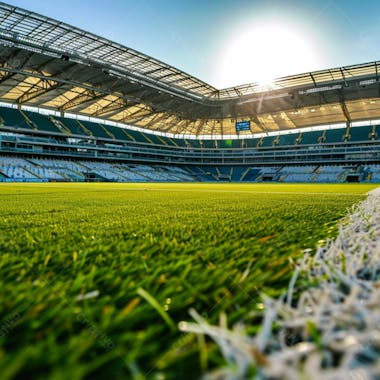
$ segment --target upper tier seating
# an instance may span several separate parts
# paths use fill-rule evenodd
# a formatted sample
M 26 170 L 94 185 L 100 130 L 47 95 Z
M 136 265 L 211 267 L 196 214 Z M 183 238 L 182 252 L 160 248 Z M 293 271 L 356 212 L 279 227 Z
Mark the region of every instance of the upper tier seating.
M 301 135 L 301 139 L 300 144 L 304 144 L 307 145 L 312 144 L 316 144 L 318 143 L 318 139 L 322 136 L 322 131 L 311 131 L 309 132 L 303 132 Z
M 326 130 L 326 137 L 325 141 L 322 142 L 326 143 L 341 143 L 344 141 L 343 136 L 345 135 L 346 131 L 346 129 L 344 128 L 339 128 L 341 129 L 336 129 Z
M 370 136 L 372 131 L 372 127 L 370 126 L 366 126 L 362 127 L 351 127 L 350 130 L 350 139 L 347 141 L 362 141 L 371 140 L 371 138 Z
M 4 107 L 0 107 L 0 116 L 4 122 L 4 126 L 10 126 L 20 128 L 30 129 L 34 129 L 27 121 L 20 111 L 17 109 L 10 108 Z
M 274 143 L 274 141 L 276 137 L 277 136 L 265 136 L 262 140 L 261 148 L 262 147 L 272 147 Z
M 184 146 L 196 148 L 202 148 L 202 146 L 199 140 L 187 139 L 185 140 L 185 144 L 179 139 L 175 139 L 176 143 L 180 146 Z
M 201 140 L 201 144 L 203 148 L 208 149 L 214 149 L 216 148 L 215 141 L 216 140 Z
M 152 144 L 164 146 L 204 149 L 244 149 L 248 148 L 257 149 L 267 149 L 275 147 L 283 147 L 295 145 L 334 144 L 358 142 L 363 141 L 380 140 L 380 126 L 373 127 L 371 126 L 351 127 L 347 136 L 347 128 L 329 129 L 322 131 L 312 131 L 269 136 L 265 136 L 261 138 L 242 138 L 230 140 L 203 140 L 186 138 L 172 138 L 139 131 L 86 120 L 73 119 L 39 114 L 35 112 L 5 107 L 0 107 L 0 125 L 61 134 L 66 135 L 89 136 L 101 139 L 135 142 L 142 144 Z M 375 136 L 371 133 L 375 130 Z
M 60 122 L 71 134 L 85 136 L 91 136 L 90 132 L 85 130 L 77 121 L 76 119 L 64 118 L 54 116 L 54 119 Z
M 297 138 L 299 134 L 297 133 L 290 133 L 292 134 L 288 134 L 280 135 L 280 141 L 279 145 L 285 146 L 290 145 L 295 145 L 295 141 Z
M 109 125 L 104 125 L 104 126 L 114 138 L 118 140 L 133 141 L 125 132 L 126 131 L 122 128 L 117 127 Z
M 34 112 L 27 111 L 23 111 L 33 126 L 37 129 L 42 130 L 47 132 L 60 133 L 62 132 L 53 124 L 53 123 L 49 118 L 48 116 L 44 115 Z
M 81 124 L 85 129 L 89 130 L 94 137 L 96 137 L 110 139 L 114 138 L 110 132 L 109 132 L 101 125 L 97 123 L 91 122 L 90 121 L 78 120 L 79 124 Z

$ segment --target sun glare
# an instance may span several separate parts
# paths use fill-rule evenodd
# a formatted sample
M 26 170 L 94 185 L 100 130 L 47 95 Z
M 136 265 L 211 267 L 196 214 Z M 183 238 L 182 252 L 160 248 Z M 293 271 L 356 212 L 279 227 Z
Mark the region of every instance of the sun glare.
M 232 86 L 252 82 L 257 82 L 262 85 L 269 87 L 274 79 L 283 76 L 308 71 L 315 68 L 318 64 L 318 57 L 313 48 L 313 43 L 307 40 L 302 34 L 289 27 L 278 25 L 262 25 L 243 31 L 233 38 L 224 51 L 220 60 L 218 83 L 222 87 Z

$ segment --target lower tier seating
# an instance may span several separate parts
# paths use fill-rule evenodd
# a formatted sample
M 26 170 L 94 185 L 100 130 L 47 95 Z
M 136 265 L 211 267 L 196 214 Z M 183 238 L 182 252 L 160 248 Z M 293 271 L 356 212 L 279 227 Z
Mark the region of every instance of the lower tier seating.
M 46 158 L 31 158 L 20 156 L 0 156 L 0 182 L 17 182 L 60 181 L 65 182 L 103 181 L 116 182 L 190 182 L 194 181 L 205 182 L 291 182 L 298 183 L 313 182 L 328 183 L 351 182 L 367 182 L 380 183 L 380 164 L 366 165 L 327 165 L 279 166 L 261 167 L 237 165 L 204 166 L 198 165 L 185 165 L 181 166 L 136 164 L 121 162 L 58 159 Z

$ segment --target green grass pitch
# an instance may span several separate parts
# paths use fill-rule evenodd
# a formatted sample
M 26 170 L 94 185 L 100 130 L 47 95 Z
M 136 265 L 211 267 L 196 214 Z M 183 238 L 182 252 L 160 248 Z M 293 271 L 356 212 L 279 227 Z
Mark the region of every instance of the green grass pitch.
M 176 327 L 181 320 L 190 320 L 188 309 L 193 308 L 215 324 L 221 312 L 227 313 L 229 325 L 244 320 L 253 332 L 260 321 L 261 293 L 279 296 L 287 286 L 292 270 L 291 260 L 297 260 L 304 248 L 314 248 L 319 241 L 335 234 L 337 221 L 344 216 L 352 205 L 364 199 L 366 194 L 375 185 L 191 184 L 3 184 L 0 190 L 0 379 L 118 379 L 195 379 L 202 371 L 222 364 L 214 344 L 191 335 L 182 335 Z

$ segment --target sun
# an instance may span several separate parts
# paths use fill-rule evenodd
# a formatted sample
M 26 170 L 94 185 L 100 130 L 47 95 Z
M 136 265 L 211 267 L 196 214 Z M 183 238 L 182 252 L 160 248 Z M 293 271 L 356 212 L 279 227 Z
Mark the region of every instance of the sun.
M 264 86 L 269 86 L 274 79 L 282 76 L 300 73 L 312 70 L 318 66 L 318 56 L 314 48 L 312 41 L 307 40 L 306 36 L 288 26 L 269 24 L 249 28 L 233 37 L 224 50 L 219 61 L 219 74 L 218 81 L 221 87 L 233 86 L 253 82 L 257 82 Z

